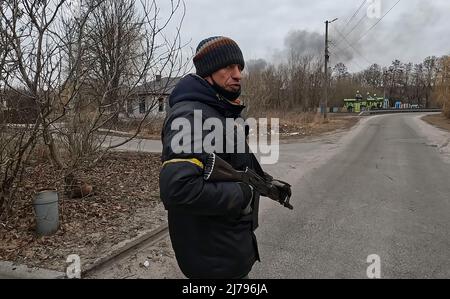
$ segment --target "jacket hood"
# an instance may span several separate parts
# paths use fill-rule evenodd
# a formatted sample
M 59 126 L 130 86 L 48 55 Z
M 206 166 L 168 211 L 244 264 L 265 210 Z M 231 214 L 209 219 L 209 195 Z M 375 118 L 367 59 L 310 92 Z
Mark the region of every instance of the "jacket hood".
M 218 95 L 211 85 L 204 79 L 194 74 L 190 74 L 181 79 L 175 88 L 169 98 L 169 104 L 171 108 L 178 103 L 186 101 L 194 101 L 203 103 L 213 107 L 226 117 L 232 117 L 237 118 L 245 107 L 245 106 L 233 104 Z

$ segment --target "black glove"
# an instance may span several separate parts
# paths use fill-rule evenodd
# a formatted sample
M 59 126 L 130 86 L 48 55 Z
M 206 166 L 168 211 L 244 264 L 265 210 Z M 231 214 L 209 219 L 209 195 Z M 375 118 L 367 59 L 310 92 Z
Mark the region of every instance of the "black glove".
M 238 183 L 244 195 L 244 203 L 242 207 L 241 215 L 248 215 L 252 213 L 253 193 L 253 189 L 250 185 L 243 183 L 240 182 Z
M 272 186 L 270 192 L 269 197 L 277 201 L 282 205 L 292 210 L 293 209 L 292 205 L 290 205 L 289 201 L 292 194 L 291 187 L 291 185 L 285 182 L 278 180 L 272 180 L 270 182 Z

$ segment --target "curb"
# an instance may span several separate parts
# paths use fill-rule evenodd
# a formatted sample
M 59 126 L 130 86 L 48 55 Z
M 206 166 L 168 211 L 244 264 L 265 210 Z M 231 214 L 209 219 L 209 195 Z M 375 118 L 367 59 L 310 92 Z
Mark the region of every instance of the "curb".
M 145 246 L 150 246 L 156 243 L 168 235 L 168 225 L 163 225 L 156 229 L 151 231 L 145 231 L 141 233 L 136 237 L 132 239 L 123 241 L 117 244 L 106 254 L 98 258 L 93 262 L 84 266 L 81 275 L 82 278 L 89 276 L 89 274 L 107 266 L 116 260 L 124 256 L 129 252 L 133 250 L 137 250 Z M 7 261 L 0 261 L 0 279 L 66 279 L 66 273 L 53 270 L 35 267 L 28 267 L 27 265 L 17 264 Z
M 143 247 L 150 246 L 158 242 L 162 239 L 168 236 L 168 225 L 163 225 L 158 228 L 154 230 L 150 231 L 145 231 L 134 238 L 129 240 L 126 240 L 114 246 L 111 251 L 104 255 L 96 259 L 94 262 L 84 266 L 82 270 L 81 277 L 83 278 L 87 277 L 92 273 L 106 267 L 115 261 L 120 259 L 125 256 L 130 252 L 134 250 L 138 250 Z
M 61 279 L 65 278 L 65 273 L 57 271 L 40 268 L 34 267 L 31 268 L 25 265 L 18 265 L 8 261 L 0 261 L 0 279 Z

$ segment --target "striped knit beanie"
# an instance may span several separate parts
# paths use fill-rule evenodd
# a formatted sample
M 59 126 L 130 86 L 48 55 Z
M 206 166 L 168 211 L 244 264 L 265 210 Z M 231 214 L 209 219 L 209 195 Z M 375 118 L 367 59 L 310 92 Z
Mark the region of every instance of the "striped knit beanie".
M 220 69 L 233 64 L 237 64 L 244 68 L 245 64 L 242 52 L 236 42 L 229 38 L 221 36 L 214 37 L 211 37 L 201 41 L 197 48 L 193 61 L 196 68 L 196 74 L 204 78 L 210 75 Z

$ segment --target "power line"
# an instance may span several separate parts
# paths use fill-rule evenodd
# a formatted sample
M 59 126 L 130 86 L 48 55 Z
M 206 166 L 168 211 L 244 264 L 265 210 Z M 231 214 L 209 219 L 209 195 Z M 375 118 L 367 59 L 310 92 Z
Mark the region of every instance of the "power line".
M 348 26 L 352 20 L 353 18 L 357 16 L 359 12 L 365 4 L 366 4 L 367 0 L 364 0 L 357 10 L 344 26 L 344 28 L 341 29 L 345 29 L 346 26 Z
M 361 22 L 366 18 L 365 14 L 354 27 L 344 36 L 347 37 L 361 24 Z
M 401 0 L 398 0 L 380 19 L 371 27 L 359 38 L 353 43 L 356 44 L 362 40 L 366 35 L 382 21 L 398 4 Z M 373 64 L 370 62 L 356 50 L 350 42 L 343 36 L 345 41 L 346 41 L 349 46 L 347 47 L 343 50 L 341 51 L 344 51 L 350 48 L 350 47 L 368 62 L 371 64 Z M 342 36 L 342 33 L 338 32 L 341 36 Z
M 360 11 L 365 5 L 367 2 L 367 0 L 364 0 L 356 11 L 353 15 L 344 26 L 342 29 L 342 31 L 344 31 L 346 27 L 350 24 L 353 18 L 357 16 Z M 367 16 L 363 15 L 359 21 L 356 24 L 345 36 L 346 37 L 348 37 L 360 24 L 365 18 Z
M 348 40 L 337 28 L 336 30 L 339 34 L 340 35 L 341 35 L 344 40 L 355 52 L 356 53 L 360 56 L 367 62 L 370 64 L 374 64 L 371 62 L 360 53 Z
M 343 39 L 349 46 L 343 50 L 339 46 L 342 42 L 333 45 L 341 52 L 343 52 L 351 47 L 355 53 L 365 60 L 368 64 L 374 64 L 365 57 L 352 45 L 347 38 L 360 24 L 364 20 L 366 16 L 362 16 L 362 17 L 354 27 L 344 36 L 344 34 L 336 28 L 333 28 Z M 379 20 L 366 31 L 363 35 L 358 38 L 354 44 L 358 43 L 388 15 L 399 3 L 402 0 L 398 0 Z M 356 17 L 367 2 L 367 0 L 364 0 L 361 4 L 356 11 L 343 27 L 344 28 L 350 24 L 352 20 Z M 362 69 L 361 65 L 355 61 L 354 62 Z M 338 53 L 332 53 L 336 55 Z

